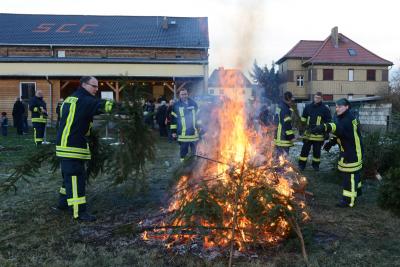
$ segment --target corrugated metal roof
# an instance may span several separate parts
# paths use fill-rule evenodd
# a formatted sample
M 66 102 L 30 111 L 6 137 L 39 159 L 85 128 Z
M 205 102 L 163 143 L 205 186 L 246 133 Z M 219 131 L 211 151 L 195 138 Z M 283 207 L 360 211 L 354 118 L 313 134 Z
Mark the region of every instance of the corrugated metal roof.
M 22 14 L 0 14 L 0 45 L 42 45 L 65 46 L 98 46 L 121 47 L 148 47 L 171 48 L 209 48 L 208 21 L 207 17 L 167 17 L 168 29 L 163 28 L 164 17 L 156 16 L 98 16 L 76 15 L 44 15 Z

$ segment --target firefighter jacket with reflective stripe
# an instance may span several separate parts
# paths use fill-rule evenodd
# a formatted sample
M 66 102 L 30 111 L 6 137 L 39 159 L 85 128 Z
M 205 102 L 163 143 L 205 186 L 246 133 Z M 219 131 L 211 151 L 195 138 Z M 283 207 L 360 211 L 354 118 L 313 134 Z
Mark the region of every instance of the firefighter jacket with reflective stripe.
M 321 102 L 319 103 L 314 103 L 306 105 L 303 112 L 301 119 L 302 123 L 306 124 L 306 130 L 304 134 L 303 138 L 312 141 L 324 141 L 324 134 L 313 134 L 309 131 L 316 126 L 331 122 L 332 118 L 331 113 L 328 107 Z
M 46 104 L 42 97 L 39 97 L 35 96 L 31 98 L 29 104 L 29 109 L 32 113 L 32 122 L 46 123 L 47 115 L 46 111 L 45 113 L 46 108 Z
M 112 102 L 98 99 L 92 95 L 83 88 L 78 88 L 76 92 L 74 93 L 64 101 L 60 109 L 60 126 L 57 134 L 56 151 L 56 156 L 63 158 L 69 158 L 87 160 L 91 158 L 87 137 L 90 135 L 90 131 L 92 126 L 93 116 L 102 113 L 111 111 L 112 106 Z
M 294 132 L 292 128 L 292 120 L 291 116 L 293 111 L 288 104 L 282 101 L 276 109 L 275 115 L 274 118 L 274 122 L 277 127 L 275 134 L 275 138 L 274 141 L 276 146 L 283 147 L 289 147 L 293 146 L 293 142 L 290 140 L 294 139 Z
M 362 140 L 359 121 L 353 116 L 349 110 L 348 110 L 341 115 L 337 117 L 337 121 L 325 124 L 325 130 L 335 135 L 336 141 L 340 147 L 340 159 L 338 163 L 338 170 L 345 172 L 356 172 L 362 168 L 363 155 L 363 151 Z
M 199 110 L 197 105 L 195 101 L 189 98 L 187 103 L 180 100 L 176 103 L 174 105 L 172 109 L 171 116 L 171 123 L 170 128 L 172 131 L 172 133 L 176 133 L 178 136 L 178 142 L 193 142 L 199 140 L 199 136 L 197 127 L 201 122 L 197 120 Z

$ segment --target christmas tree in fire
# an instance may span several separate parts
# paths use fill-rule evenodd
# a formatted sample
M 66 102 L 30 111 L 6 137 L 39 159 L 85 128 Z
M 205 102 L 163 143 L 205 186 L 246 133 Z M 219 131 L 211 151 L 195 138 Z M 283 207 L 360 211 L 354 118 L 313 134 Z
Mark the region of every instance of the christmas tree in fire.
M 293 227 L 298 229 L 297 220 L 307 220 L 309 215 L 305 212 L 304 191 L 306 184 L 306 179 L 300 175 L 286 159 L 282 157 L 277 161 L 273 159 L 273 130 L 264 128 L 256 130 L 253 121 L 248 119 L 248 112 L 242 82 L 239 77 L 230 77 L 235 80 L 225 79 L 228 88 L 224 90 L 225 96 L 213 109 L 207 125 L 207 131 L 198 145 L 197 156 L 190 165 L 190 170 L 183 174 L 177 184 L 162 222 L 158 222 L 157 230 L 143 232 L 143 239 L 155 238 L 165 240 L 168 247 L 201 239 L 203 247 L 224 247 L 233 246 L 242 251 L 253 245 L 273 245 L 286 238 Z M 233 83 L 236 89 L 231 89 Z

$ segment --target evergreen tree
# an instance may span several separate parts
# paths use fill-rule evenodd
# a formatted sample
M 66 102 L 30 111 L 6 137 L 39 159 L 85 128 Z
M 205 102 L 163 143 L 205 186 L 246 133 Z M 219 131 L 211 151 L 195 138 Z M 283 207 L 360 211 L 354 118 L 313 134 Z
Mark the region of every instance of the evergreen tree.
M 262 93 L 266 98 L 275 103 L 279 102 L 280 96 L 279 91 L 279 85 L 281 80 L 277 71 L 276 72 L 273 62 L 270 70 L 266 64 L 264 67 L 259 66 L 255 60 L 253 65 L 253 69 L 250 75 L 253 79 L 256 84 L 262 89 Z

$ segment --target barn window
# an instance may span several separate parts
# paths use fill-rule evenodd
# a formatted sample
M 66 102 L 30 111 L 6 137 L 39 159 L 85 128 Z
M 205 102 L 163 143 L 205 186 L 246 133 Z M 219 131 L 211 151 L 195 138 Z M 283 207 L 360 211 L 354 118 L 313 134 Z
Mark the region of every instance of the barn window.
M 34 82 L 21 82 L 20 85 L 20 94 L 21 100 L 28 100 L 35 95 L 36 89 L 36 83 Z

